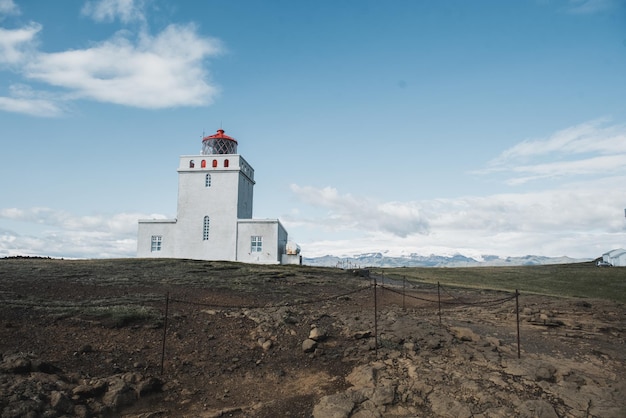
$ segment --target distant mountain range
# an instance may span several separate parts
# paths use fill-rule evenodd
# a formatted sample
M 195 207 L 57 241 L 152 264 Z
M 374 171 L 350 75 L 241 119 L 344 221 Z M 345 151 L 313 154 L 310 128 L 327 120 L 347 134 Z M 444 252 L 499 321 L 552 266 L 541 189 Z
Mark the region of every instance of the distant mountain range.
M 559 264 L 565 264 L 591 261 L 591 259 L 575 259 L 568 257 L 550 257 L 531 255 L 519 257 L 508 257 L 504 258 L 494 255 L 482 255 L 479 260 L 459 254 L 449 256 L 437 255 L 432 254 L 427 256 L 416 254 L 411 254 L 407 256 L 387 256 L 382 253 L 369 253 L 345 257 L 329 255 L 310 258 L 303 257 L 304 265 L 349 268 L 380 267 L 451 267 L 506 266 Z

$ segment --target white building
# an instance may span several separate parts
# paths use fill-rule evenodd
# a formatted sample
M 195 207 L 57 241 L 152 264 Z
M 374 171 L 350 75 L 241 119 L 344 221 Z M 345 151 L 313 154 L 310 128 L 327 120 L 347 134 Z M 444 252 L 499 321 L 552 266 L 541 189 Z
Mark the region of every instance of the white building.
M 179 171 L 177 219 L 141 219 L 138 224 L 138 257 L 167 258 L 182 258 L 206 260 L 223 260 L 265 264 L 302 264 L 299 246 L 288 242 L 288 234 L 278 219 L 253 219 L 253 202 L 254 170 L 237 152 L 237 141 L 219 129 L 216 134 L 203 138 L 201 155 L 180 156 Z
M 626 266 L 626 250 L 619 248 L 621 249 L 615 249 L 603 254 L 602 259 L 603 261 L 612 264 L 610 265 L 621 267 Z

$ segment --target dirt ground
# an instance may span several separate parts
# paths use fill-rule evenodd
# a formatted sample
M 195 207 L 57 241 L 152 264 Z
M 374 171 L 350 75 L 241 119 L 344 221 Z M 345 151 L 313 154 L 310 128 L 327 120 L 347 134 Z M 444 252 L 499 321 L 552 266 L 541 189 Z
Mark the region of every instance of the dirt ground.
M 440 317 L 437 288 L 426 285 L 377 284 L 375 294 L 372 279 L 338 269 L 275 266 L 268 267 L 183 260 L 155 261 L 138 260 L 80 261 L 31 259 L 0 259 L 0 353 L 5 363 L 19 355 L 51 365 L 49 372 L 64 383 L 47 387 L 33 368 L 19 372 L 5 367 L 0 375 L 0 409 L 3 418 L 29 413 L 33 416 L 221 417 L 330 417 L 318 405 L 322 398 L 348 391 L 356 384 L 347 377 L 359 366 L 378 364 L 388 369 L 406 359 L 413 359 L 415 367 L 428 364 L 451 392 L 461 392 L 475 371 L 471 364 L 480 352 L 489 360 L 496 353 L 494 370 L 507 369 L 503 378 L 486 374 L 484 379 L 493 381 L 473 393 L 489 393 L 500 385 L 503 393 L 496 401 L 458 399 L 446 407 L 450 415 L 436 407 L 437 384 L 425 379 L 431 388 L 419 401 L 410 384 L 396 381 L 391 399 L 372 406 L 356 402 L 344 416 L 453 416 L 464 401 L 472 416 L 509 416 L 506 411 L 520 411 L 523 402 L 540 399 L 550 404 L 557 416 L 619 416 L 624 410 L 626 366 L 626 310 L 623 305 L 605 301 L 557 298 L 522 294 L 519 298 L 520 332 L 519 361 L 515 297 L 507 293 L 446 288 Z M 149 393 L 138 394 L 129 402 L 108 404 L 99 394 L 83 395 L 75 387 L 130 373 L 159 381 Z M 593 386 L 611 392 L 590 395 L 586 405 L 575 407 L 565 394 Z M 543 379 L 514 372 L 523 366 L 531 359 L 540 371 L 542 358 L 550 364 Z M 39 401 L 30 412 L 15 405 L 25 400 L 28 381 L 37 387 Z M 311 349 L 302 348 L 315 328 L 324 332 Z M 69 403 L 55 402 L 55 396 L 69 399 Z M 577 376 L 577 389 L 567 386 Z M 455 370 L 467 370 L 452 380 Z

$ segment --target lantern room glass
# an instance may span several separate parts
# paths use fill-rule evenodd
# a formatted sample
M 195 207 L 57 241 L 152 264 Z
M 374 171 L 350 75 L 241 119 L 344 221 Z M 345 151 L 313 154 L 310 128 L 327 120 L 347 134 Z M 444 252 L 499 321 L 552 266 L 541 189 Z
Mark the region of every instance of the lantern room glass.
M 231 139 L 221 138 L 207 138 L 202 141 L 202 155 L 223 154 L 237 154 L 237 142 Z

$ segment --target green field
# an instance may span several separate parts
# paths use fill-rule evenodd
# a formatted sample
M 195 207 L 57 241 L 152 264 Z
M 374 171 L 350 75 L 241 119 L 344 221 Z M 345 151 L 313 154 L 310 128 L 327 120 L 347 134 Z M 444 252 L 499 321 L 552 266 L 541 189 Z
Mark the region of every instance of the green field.
M 395 268 L 373 269 L 371 273 L 382 274 L 388 278 L 425 283 L 440 283 L 444 285 L 463 287 L 511 291 L 516 291 L 556 296 L 605 299 L 626 303 L 626 268 L 613 267 L 603 268 L 597 267 L 592 263 L 578 263 L 572 264 L 529 266 L 492 267 L 438 268 Z
M 335 291 L 349 291 L 357 282 L 345 279 L 355 278 L 351 272 L 329 267 L 261 265 L 238 263 L 165 259 L 117 259 L 83 260 L 15 259 L 0 259 L 0 283 L 4 283 L 8 289 L 36 284 L 43 286 L 58 282 L 65 282 L 79 286 L 117 287 L 150 286 L 182 286 L 189 289 L 210 287 L 254 295 L 261 289 L 265 293 L 287 296 L 292 300 L 308 300 L 311 285 L 322 288 L 331 286 Z M 507 291 L 569 297 L 603 299 L 626 303 L 626 268 L 614 267 L 598 267 L 590 263 L 529 266 L 482 267 L 465 267 L 443 268 L 432 267 L 388 268 L 372 268 L 370 273 L 387 278 L 416 282 L 461 287 Z M 162 294 L 149 293 L 141 298 L 163 298 Z M 135 297 L 133 293 L 120 299 L 118 303 L 127 303 L 126 299 Z M 21 299 L 14 302 L 21 305 L 30 301 Z

